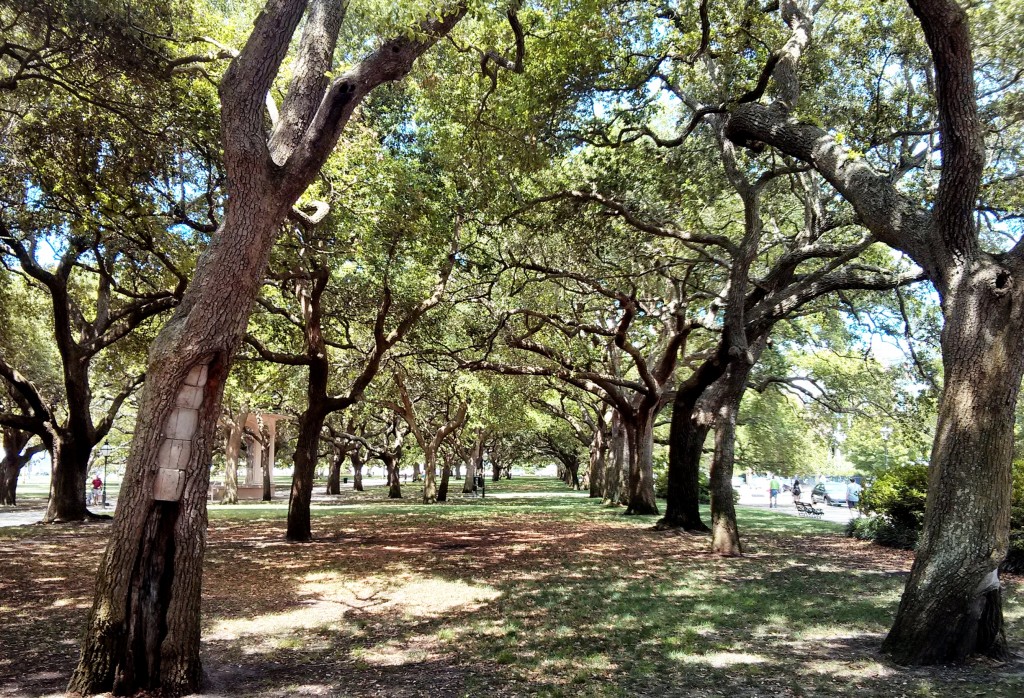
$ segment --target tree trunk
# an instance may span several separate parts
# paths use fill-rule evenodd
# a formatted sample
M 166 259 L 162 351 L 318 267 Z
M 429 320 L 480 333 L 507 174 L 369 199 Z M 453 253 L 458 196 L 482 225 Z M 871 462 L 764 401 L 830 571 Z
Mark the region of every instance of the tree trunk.
M 272 465 L 270 461 L 270 435 L 269 430 L 264 424 L 261 429 L 261 458 L 263 474 L 262 482 L 263 488 L 262 497 L 262 501 L 272 501 L 273 497 L 273 480 Z
M 2 431 L 2 442 L 4 453 L 3 459 L 0 463 L 0 505 L 16 506 L 16 490 L 20 471 L 31 457 L 24 454 L 25 447 L 32 438 L 32 434 L 19 430 L 5 427 Z
M 474 446 L 474 450 L 470 457 L 466 463 L 466 475 L 463 484 L 463 494 L 471 494 L 475 489 L 475 479 L 477 470 L 476 465 L 476 458 L 475 454 L 476 450 Z
M 715 452 L 710 471 L 710 482 L 712 529 L 712 552 L 725 556 L 740 556 L 742 552 L 733 496 L 732 479 L 735 456 L 735 429 L 741 394 L 731 395 L 723 400 L 715 415 Z M 743 375 L 743 382 L 745 385 L 747 375 Z M 744 373 L 749 374 L 749 366 Z
M 54 441 L 54 457 L 48 506 L 43 520 L 49 523 L 72 521 L 81 521 L 89 516 L 86 501 L 86 482 L 89 471 L 89 461 L 93 445 L 62 430 Z
M 385 467 L 389 490 L 388 497 L 391 499 L 402 499 L 401 490 L 399 468 L 399 461 L 397 457 L 390 453 L 384 453 L 381 457 Z
M 453 475 L 456 480 L 462 480 L 461 471 L 461 463 L 457 459 L 454 464 L 454 471 Z
M 656 411 L 640 409 L 636 417 L 636 422 L 627 431 L 627 435 L 630 440 L 630 452 L 628 476 L 628 506 L 625 515 L 655 515 L 659 513 L 655 496 L 652 458 L 653 454 L 653 427 Z
M 353 491 L 364 491 L 363 484 L 363 468 L 364 462 L 362 455 L 357 448 L 352 454 L 351 457 L 353 473 Z
M 605 430 L 599 425 L 594 431 L 593 438 L 590 446 L 589 469 L 589 498 L 603 498 L 605 483 L 607 446 Z
M 305 1 L 267 2 L 247 42 L 220 82 L 222 142 L 226 173 L 224 214 L 219 228 L 198 261 L 191 282 L 175 312 L 152 345 L 130 453 L 109 542 L 100 565 L 95 598 L 69 692 L 131 694 L 146 690 L 179 695 L 198 692 L 200 680 L 200 607 L 207 514 L 208 466 L 227 373 L 242 339 L 279 226 L 325 162 L 353 111 L 368 93 L 383 82 L 401 79 L 420 55 L 463 18 L 465 7 L 428 23 L 426 38 L 395 38 L 327 85 L 343 8 L 316 13 L 299 44 L 307 70 L 296 75 L 283 107 L 281 120 L 268 142 L 262 105 L 306 9 Z M 294 533 L 308 535 L 308 499 L 304 531 L 297 520 Z
M 1008 653 L 1003 626 L 1001 594 L 997 570 L 1008 549 L 1014 417 L 1024 366 L 1024 263 L 1011 266 L 1012 277 L 997 265 L 979 264 L 968 272 L 961 286 L 943 300 L 945 325 L 942 335 L 944 382 L 929 472 L 929 486 L 924 526 L 911 573 L 893 626 L 882 647 L 899 663 L 924 664 L 959 662 L 976 652 L 1004 660 Z
M 702 521 L 699 509 L 699 472 L 704 443 L 711 426 L 710 415 L 704 415 L 695 402 L 692 406 L 679 399 L 680 391 L 673 409 L 670 433 L 670 442 L 668 488 L 665 515 L 657 524 L 659 528 L 681 528 L 688 531 L 706 532 L 710 530 Z
M 436 453 L 428 448 L 424 454 L 424 480 L 423 503 L 430 504 L 437 502 L 436 461 Z
M 438 488 L 437 497 L 437 502 L 444 502 L 447 500 L 447 496 L 452 467 L 451 466 L 451 460 L 448 458 L 444 458 L 442 466 L 441 477 L 440 484 Z
M 333 444 L 333 448 L 332 459 L 328 476 L 326 490 L 326 494 L 331 495 L 340 495 L 341 472 L 347 453 L 345 449 L 341 446 L 340 440 L 336 440 Z
M 296 449 L 293 458 L 294 465 L 293 480 L 290 494 L 286 536 L 287 540 L 295 542 L 306 542 L 311 540 L 311 526 L 310 507 L 319 447 L 320 434 L 327 415 L 320 402 L 310 402 L 306 410 L 301 413 L 298 420 Z M 314 382 L 311 376 L 310 385 Z
M 238 472 L 238 463 L 244 431 L 244 426 L 248 416 L 248 411 L 244 409 L 232 417 L 228 425 L 228 430 L 225 447 L 225 473 L 224 492 L 220 504 L 237 504 Z
M 604 484 L 603 503 L 609 506 L 617 506 L 621 499 L 622 472 L 628 461 L 628 441 L 625 428 L 618 413 L 613 413 L 610 435 L 610 443 L 609 454 L 605 461 L 606 465 L 605 472 L 603 479 Z

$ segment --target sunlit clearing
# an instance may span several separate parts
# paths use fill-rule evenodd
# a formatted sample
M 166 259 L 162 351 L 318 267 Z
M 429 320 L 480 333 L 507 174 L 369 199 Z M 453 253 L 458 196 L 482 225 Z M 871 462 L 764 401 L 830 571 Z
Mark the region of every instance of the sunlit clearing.
M 687 664 L 701 664 L 716 668 L 725 668 L 738 665 L 750 665 L 767 663 L 767 658 L 761 655 L 746 653 L 712 653 L 701 655 L 679 652 L 669 652 L 669 658 Z
M 491 586 L 472 584 L 460 581 L 451 581 L 409 573 L 390 577 L 377 576 L 353 579 L 322 572 L 307 576 L 298 591 L 298 595 L 336 602 L 348 608 L 364 613 L 399 612 L 408 617 L 434 617 L 456 608 L 474 610 L 484 603 L 498 598 L 501 594 Z
M 420 637 L 412 638 L 407 642 L 389 641 L 367 648 L 358 648 L 352 652 L 353 657 L 363 661 L 368 665 L 377 667 L 384 666 L 396 666 L 424 662 L 432 659 L 435 655 L 432 651 L 433 647 L 430 638 Z

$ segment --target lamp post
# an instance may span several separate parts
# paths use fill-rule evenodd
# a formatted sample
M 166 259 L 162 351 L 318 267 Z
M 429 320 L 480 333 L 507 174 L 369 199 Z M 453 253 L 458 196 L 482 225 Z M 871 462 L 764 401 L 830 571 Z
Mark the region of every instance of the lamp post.
M 102 506 L 107 507 L 107 476 L 109 455 L 113 448 L 108 444 L 104 444 L 101 448 L 101 452 L 103 456 L 104 466 L 102 482 Z
M 880 432 L 883 440 L 884 450 L 884 462 L 883 469 L 887 468 L 888 458 L 888 441 L 893 431 L 892 427 L 885 426 L 880 428 Z

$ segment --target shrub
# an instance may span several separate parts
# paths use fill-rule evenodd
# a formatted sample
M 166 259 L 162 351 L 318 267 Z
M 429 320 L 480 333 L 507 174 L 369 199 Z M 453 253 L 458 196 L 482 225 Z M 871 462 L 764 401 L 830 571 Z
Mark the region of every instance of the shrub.
M 860 500 L 860 509 L 866 513 L 876 514 L 900 530 L 920 530 L 924 515 L 928 476 L 928 467 L 924 465 L 908 465 L 896 466 L 879 475 L 874 482 L 863 491 Z
M 919 530 L 915 528 L 907 528 L 896 525 L 881 516 L 872 516 L 853 519 L 848 522 L 846 531 L 847 536 L 865 540 L 869 540 L 888 547 L 911 550 L 916 546 Z

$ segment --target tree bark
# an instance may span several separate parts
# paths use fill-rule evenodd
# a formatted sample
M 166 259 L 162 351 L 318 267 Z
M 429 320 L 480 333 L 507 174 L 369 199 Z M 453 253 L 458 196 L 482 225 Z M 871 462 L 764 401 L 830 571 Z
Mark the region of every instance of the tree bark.
M 636 412 L 635 421 L 627 431 L 629 441 L 628 500 L 626 515 L 655 515 L 659 513 L 655 497 L 652 457 L 653 453 L 653 428 L 655 417 L 655 410 L 641 407 Z
M 43 520 L 50 523 L 70 521 L 81 521 L 89 516 L 86 501 L 86 483 L 93 444 L 82 440 L 60 428 L 54 442 L 54 463 L 52 471 L 49 502 Z
M 942 342 L 944 385 L 930 467 L 925 521 L 915 561 L 893 626 L 882 649 L 903 664 L 932 664 L 962 661 L 975 652 L 1005 660 L 1008 654 L 1002 619 L 1002 602 L 997 570 L 1008 548 L 1014 413 L 1024 368 L 1024 263 L 982 263 L 965 273 L 959 289 L 945 298 Z
M 438 488 L 437 497 L 437 502 L 445 502 L 447 498 L 451 473 L 451 460 L 448 458 L 444 458 L 441 471 L 441 477 L 440 484 Z
M 243 408 L 237 414 L 230 417 L 228 422 L 225 449 L 225 474 L 224 491 L 220 504 L 237 504 L 238 500 L 237 492 L 238 488 L 238 463 L 244 431 L 244 426 L 249 414 L 247 409 Z
M 289 502 L 286 536 L 287 541 L 306 542 L 311 540 L 311 527 L 310 506 L 318 457 L 320 434 L 327 415 L 322 402 L 311 402 L 298 418 L 296 449 L 293 456 L 294 470 Z M 326 376 L 324 376 L 324 390 L 326 390 Z
M 263 488 L 262 497 L 262 501 L 273 501 L 273 469 L 270 460 L 270 432 L 261 419 L 261 461 L 263 465 L 263 475 L 262 482 Z
M 129 694 L 150 689 L 178 695 L 196 692 L 200 682 L 200 600 L 207 515 L 208 465 L 227 372 L 241 341 L 280 224 L 327 159 L 355 108 L 375 86 L 404 77 L 418 57 L 463 18 L 465 7 L 424 23 L 419 34 L 391 39 L 358 64 L 332 80 L 329 71 L 344 7 L 316 0 L 299 47 L 300 64 L 312 67 L 296 72 L 284 103 L 283 118 L 268 140 L 263 105 L 306 9 L 305 0 L 274 0 L 259 14 L 244 48 L 232 62 L 220 84 L 222 141 L 226 174 L 226 201 L 222 223 L 197 264 L 193 279 L 179 306 L 152 346 L 129 459 L 108 545 L 99 569 L 96 594 L 69 692 Z
M 738 403 L 727 399 L 716 414 L 715 443 L 715 452 L 711 467 L 709 484 L 711 499 L 712 537 L 712 552 L 729 557 L 742 555 L 742 549 L 737 522 L 731 482 L 735 457 L 735 434 Z
M 2 442 L 4 453 L 4 457 L 0 464 L 0 505 L 16 506 L 16 491 L 20 471 L 29 460 L 35 452 L 26 454 L 25 449 L 33 434 L 12 428 L 2 428 Z
M 398 499 L 402 498 L 401 489 L 399 467 L 399 459 L 394 454 L 388 453 L 383 453 L 381 457 L 385 467 L 389 491 L 388 495 L 389 499 Z
M 326 494 L 331 495 L 340 495 L 341 472 L 347 453 L 340 439 L 335 439 L 332 443 L 332 459 L 328 476 L 326 490 Z
M 607 443 L 603 420 L 594 430 L 589 452 L 589 498 L 602 498 L 604 493 L 606 469 Z
M 363 484 L 363 472 L 364 460 L 360 451 L 357 449 L 352 452 L 350 458 L 352 463 L 353 477 L 353 491 L 364 491 Z
M 702 521 L 699 509 L 699 470 L 704 444 L 711 427 L 711 419 L 704 409 L 698 409 L 697 401 L 691 402 L 678 398 L 684 391 L 679 391 L 674 405 L 669 437 L 670 443 L 668 489 L 665 515 L 657 524 L 659 528 L 681 528 L 688 531 L 705 532 L 711 531 Z

